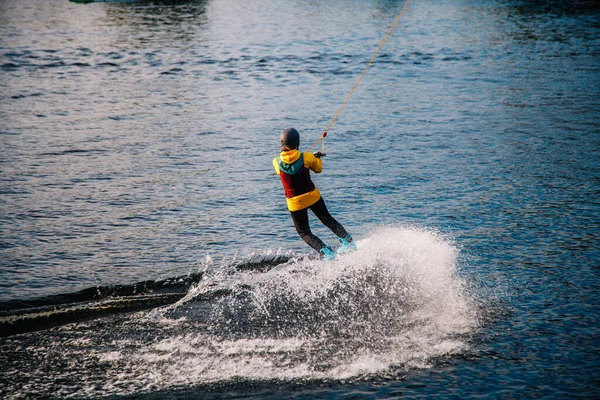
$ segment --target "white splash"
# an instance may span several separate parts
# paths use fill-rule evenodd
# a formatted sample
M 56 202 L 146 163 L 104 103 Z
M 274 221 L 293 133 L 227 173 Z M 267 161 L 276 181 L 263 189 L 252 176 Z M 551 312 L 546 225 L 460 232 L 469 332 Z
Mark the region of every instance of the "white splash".
M 163 317 L 180 325 L 170 336 L 122 353 L 120 360 L 113 350 L 102 359 L 113 363 L 118 373 L 113 384 L 131 379 L 148 388 L 161 388 L 184 384 L 196 384 L 235 379 L 349 379 L 366 375 L 384 374 L 397 369 L 428 367 L 435 358 L 463 352 L 468 346 L 466 338 L 478 325 L 476 306 L 467 293 L 465 282 L 457 273 L 458 251 L 451 241 L 436 232 L 410 227 L 382 227 L 357 242 L 359 250 L 331 262 L 305 259 L 287 262 L 263 273 L 225 270 L 203 281 L 176 305 L 163 310 Z M 199 296 L 218 289 L 226 289 L 220 296 L 209 299 Z M 147 319 L 146 323 L 168 326 L 154 319 Z

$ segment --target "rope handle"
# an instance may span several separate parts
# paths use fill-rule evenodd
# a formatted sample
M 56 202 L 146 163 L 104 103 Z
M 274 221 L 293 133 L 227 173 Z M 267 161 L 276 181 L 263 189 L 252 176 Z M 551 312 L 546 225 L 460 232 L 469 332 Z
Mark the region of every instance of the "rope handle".
M 327 135 L 327 131 L 324 131 L 322 134 L 321 138 L 318 140 L 305 151 L 309 151 L 313 148 L 320 142 L 322 143 L 322 149 L 321 153 L 324 154 L 325 154 L 324 147 L 324 140 Z

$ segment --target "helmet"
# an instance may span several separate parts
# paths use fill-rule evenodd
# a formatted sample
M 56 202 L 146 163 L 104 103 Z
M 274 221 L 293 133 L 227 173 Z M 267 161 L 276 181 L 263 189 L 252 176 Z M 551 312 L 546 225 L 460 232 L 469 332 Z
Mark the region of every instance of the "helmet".
M 298 149 L 300 142 L 300 137 L 299 133 L 296 129 L 292 128 L 288 128 L 283 131 L 280 136 L 280 142 L 282 147 L 285 146 L 291 149 Z

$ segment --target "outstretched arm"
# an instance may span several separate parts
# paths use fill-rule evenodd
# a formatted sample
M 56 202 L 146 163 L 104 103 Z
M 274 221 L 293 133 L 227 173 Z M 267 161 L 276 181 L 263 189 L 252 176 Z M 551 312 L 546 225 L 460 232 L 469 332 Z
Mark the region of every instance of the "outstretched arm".
M 305 152 L 304 154 L 305 166 L 307 166 L 311 170 L 316 173 L 320 173 L 322 170 L 322 160 L 311 153 L 309 152 Z

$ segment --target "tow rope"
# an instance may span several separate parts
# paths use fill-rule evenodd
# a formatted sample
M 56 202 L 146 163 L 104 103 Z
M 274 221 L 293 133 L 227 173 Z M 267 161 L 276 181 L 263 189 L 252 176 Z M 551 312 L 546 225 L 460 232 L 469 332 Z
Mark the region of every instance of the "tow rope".
M 338 117 L 351 96 L 373 62 L 386 41 L 390 35 L 403 14 L 408 6 L 411 0 L 407 0 L 407 1 L 389 30 L 385 36 L 380 43 L 378 47 L 349 93 L 345 99 L 335 115 L 327 128 L 322 134 L 320 139 L 307 149 L 308 152 L 313 148 L 321 141 L 322 146 L 322 150 L 321 152 L 324 156 L 325 152 L 324 145 L 324 140 L 328 132 Z

